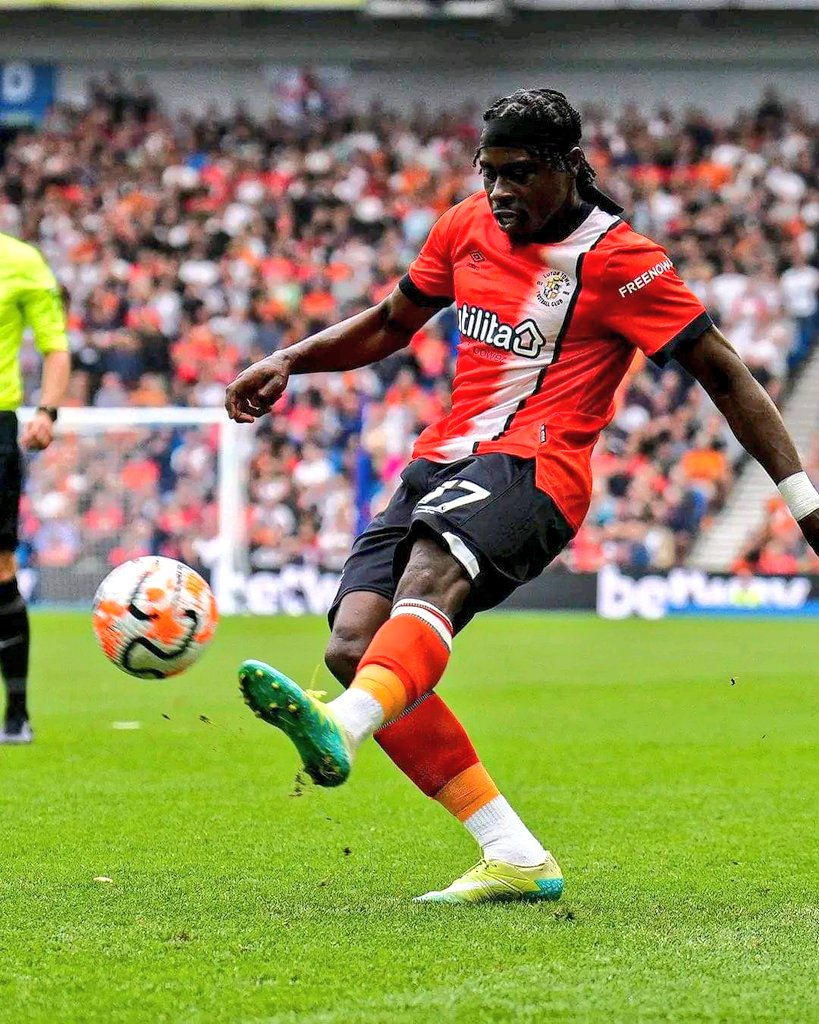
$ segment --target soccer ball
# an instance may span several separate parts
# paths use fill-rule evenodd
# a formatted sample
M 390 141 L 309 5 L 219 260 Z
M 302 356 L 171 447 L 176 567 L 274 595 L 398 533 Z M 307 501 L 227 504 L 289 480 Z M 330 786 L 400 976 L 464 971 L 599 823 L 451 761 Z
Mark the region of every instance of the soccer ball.
M 125 562 L 113 570 L 100 584 L 93 601 L 93 628 L 102 651 L 111 662 L 126 673 L 144 679 L 169 677 L 182 672 L 198 659 L 210 643 L 218 620 L 218 613 L 213 593 L 204 579 L 187 565 L 167 557 L 145 556 Z

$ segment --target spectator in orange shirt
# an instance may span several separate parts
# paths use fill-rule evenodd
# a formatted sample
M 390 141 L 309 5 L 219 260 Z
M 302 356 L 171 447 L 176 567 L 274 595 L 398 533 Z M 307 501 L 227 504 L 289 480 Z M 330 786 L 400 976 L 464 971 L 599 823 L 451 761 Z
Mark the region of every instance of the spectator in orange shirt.
M 728 465 L 723 442 L 714 439 L 708 446 L 695 448 L 687 452 L 681 460 L 682 469 L 689 480 L 696 480 L 709 482 L 717 484 L 722 482 L 726 479 L 728 471 Z

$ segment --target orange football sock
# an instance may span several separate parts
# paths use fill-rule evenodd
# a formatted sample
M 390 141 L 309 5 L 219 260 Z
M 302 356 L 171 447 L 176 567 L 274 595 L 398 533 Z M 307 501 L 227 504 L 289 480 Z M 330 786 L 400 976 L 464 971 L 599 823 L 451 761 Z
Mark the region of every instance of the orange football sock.
M 505 800 L 481 763 L 463 727 L 436 693 L 428 693 L 394 722 L 378 731 L 374 737 L 398 767 L 427 795 L 433 798 L 462 823 L 478 843 L 484 857 L 524 866 L 542 865 L 547 855 L 543 847 Z
M 393 720 L 424 694 L 433 689 L 443 674 L 450 656 L 452 637 L 452 626 L 448 618 L 438 609 L 426 601 L 404 599 L 396 603 L 390 617 L 375 634 L 361 661 L 349 690 L 364 690 L 380 704 L 384 713 L 384 723 Z
M 384 721 L 388 722 L 400 716 L 407 705 L 407 697 L 405 688 L 399 676 L 394 671 L 379 664 L 370 664 L 359 670 L 349 688 L 361 690 L 369 694 L 381 705 L 384 715 Z
M 373 737 L 401 771 L 428 797 L 435 797 L 452 779 L 479 761 L 477 753 L 462 725 L 437 693 L 429 692 L 396 720 L 380 729 Z
M 482 764 L 478 762 L 465 769 L 445 784 L 435 796 L 435 800 L 462 822 L 486 805 L 490 801 L 500 795 L 497 787 Z

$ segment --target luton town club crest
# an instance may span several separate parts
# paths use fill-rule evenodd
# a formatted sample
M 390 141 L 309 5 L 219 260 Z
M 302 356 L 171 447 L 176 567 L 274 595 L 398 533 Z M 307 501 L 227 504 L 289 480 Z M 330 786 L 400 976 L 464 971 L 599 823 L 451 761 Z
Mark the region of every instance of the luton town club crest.
M 570 278 L 560 270 L 550 270 L 537 281 L 537 299 L 540 304 L 549 307 L 557 306 L 569 296 L 571 289 Z

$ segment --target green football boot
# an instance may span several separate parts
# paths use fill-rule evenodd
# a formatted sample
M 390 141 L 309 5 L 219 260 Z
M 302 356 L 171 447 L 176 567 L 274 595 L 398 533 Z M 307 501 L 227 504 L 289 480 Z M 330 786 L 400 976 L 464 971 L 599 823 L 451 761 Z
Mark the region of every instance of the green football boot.
M 482 860 L 444 890 L 431 892 L 415 898 L 414 902 L 425 903 L 470 904 L 517 901 L 534 902 L 559 899 L 563 891 L 564 883 L 561 869 L 551 854 L 547 853 L 547 857 L 543 864 L 532 867 L 519 867 L 500 861 Z
M 343 728 L 333 711 L 312 692 L 304 690 L 287 676 L 262 662 L 249 660 L 242 663 L 239 672 L 240 688 L 246 703 L 256 716 L 280 729 L 294 744 L 301 758 L 306 772 L 318 786 L 328 787 L 340 786 L 349 777 L 352 761 L 351 750 Z

